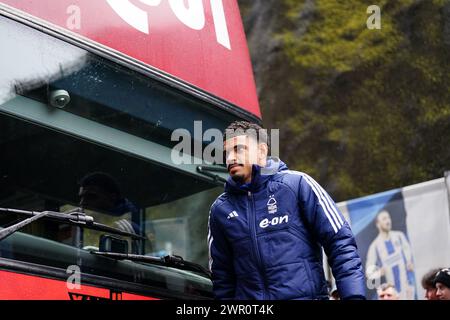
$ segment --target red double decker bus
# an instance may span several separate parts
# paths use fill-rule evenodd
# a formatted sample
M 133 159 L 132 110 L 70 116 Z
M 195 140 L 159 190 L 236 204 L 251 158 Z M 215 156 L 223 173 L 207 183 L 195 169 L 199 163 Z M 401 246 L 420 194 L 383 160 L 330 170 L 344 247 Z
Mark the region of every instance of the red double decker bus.
M 211 164 L 206 167 L 197 163 L 174 163 L 171 158 L 174 146 L 173 131 L 182 127 L 202 144 L 212 143 L 195 134 L 194 121 L 201 121 L 202 129 L 223 129 L 232 121 L 238 119 L 260 121 L 260 114 L 250 60 L 237 0 L 28 0 L 0 0 L 0 7 L 0 151 L 0 299 L 207 299 L 212 297 L 212 286 L 206 269 L 207 257 L 206 235 L 209 205 L 221 191 L 225 174 L 222 165 Z

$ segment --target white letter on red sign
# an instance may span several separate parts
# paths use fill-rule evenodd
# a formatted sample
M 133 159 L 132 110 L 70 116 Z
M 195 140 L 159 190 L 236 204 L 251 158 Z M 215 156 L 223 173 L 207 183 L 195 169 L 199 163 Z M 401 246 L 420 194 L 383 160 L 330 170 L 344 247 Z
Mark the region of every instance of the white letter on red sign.
M 161 1 L 162 0 L 139 0 L 143 3 L 150 6 L 156 6 L 160 5 Z
M 169 3 L 173 11 L 177 17 L 182 23 L 191 28 L 196 30 L 200 30 L 204 27 L 205 23 L 205 18 L 202 0 L 188 0 L 188 8 L 185 7 L 184 0 L 169 0 Z
M 148 19 L 147 13 L 138 7 L 133 4 L 128 0 L 107 0 L 108 3 L 121 18 L 136 29 L 144 33 L 149 34 L 149 30 Z
M 222 0 L 211 0 L 211 5 L 214 22 L 217 41 L 222 45 L 227 48 L 231 50 L 230 40 L 224 11 Z

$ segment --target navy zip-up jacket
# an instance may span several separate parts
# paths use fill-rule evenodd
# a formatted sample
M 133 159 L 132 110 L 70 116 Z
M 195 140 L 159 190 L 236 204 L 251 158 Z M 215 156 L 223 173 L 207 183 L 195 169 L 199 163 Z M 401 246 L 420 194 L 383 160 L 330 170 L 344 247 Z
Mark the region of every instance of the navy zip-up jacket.
M 328 299 L 328 291 L 323 269 L 322 246 L 330 263 L 340 297 L 344 299 L 365 299 L 364 275 L 353 234 L 349 226 L 331 198 L 319 184 L 306 174 L 289 170 L 285 164 L 277 159 L 269 159 L 265 168 L 253 165 L 251 184 L 239 184 L 229 178 L 225 186 L 225 193 L 219 196 L 210 208 L 208 242 L 214 294 L 217 299 Z M 265 174 L 260 174 L 263 169 Z

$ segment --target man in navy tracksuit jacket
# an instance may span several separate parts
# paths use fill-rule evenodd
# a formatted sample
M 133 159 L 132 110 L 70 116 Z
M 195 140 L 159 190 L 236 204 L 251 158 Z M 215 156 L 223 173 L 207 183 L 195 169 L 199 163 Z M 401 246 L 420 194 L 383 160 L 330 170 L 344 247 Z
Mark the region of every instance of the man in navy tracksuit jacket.
M 208 242 L 214 294 L 217 299 L 328 299 L 328 292 L 323 270 L 322 246 L 327 254 L 341 299 L 365 299 L 364 275 L 353 234 L 349 226 L 331 198 L 319 184 L 306 174 L 289 170 L 281 160 L 267 158 L 268 151 L 267 136 L 262 135 L 257 138 L 244 134 L 227 135 L 224 144 L 227 165 L 230 176 L 225 186 L 225 191 L 212 205 L 209 218 Z M 261 129 L 258 125 L 239 120 L 228 127 L 228 133 L 232 130 Z

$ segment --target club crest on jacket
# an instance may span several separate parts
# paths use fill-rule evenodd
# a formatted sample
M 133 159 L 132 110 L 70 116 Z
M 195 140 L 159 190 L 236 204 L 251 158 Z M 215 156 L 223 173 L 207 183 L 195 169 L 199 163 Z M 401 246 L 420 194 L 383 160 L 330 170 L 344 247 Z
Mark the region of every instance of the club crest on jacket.
M 267 205 L 268 213 L 271 214 L 275 214 L 277 211 L 277 202 L 274 196 L 275 195 L 271 195 L 268 200 Z

